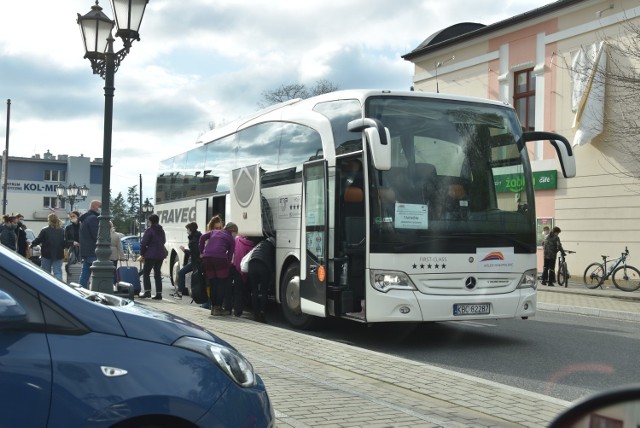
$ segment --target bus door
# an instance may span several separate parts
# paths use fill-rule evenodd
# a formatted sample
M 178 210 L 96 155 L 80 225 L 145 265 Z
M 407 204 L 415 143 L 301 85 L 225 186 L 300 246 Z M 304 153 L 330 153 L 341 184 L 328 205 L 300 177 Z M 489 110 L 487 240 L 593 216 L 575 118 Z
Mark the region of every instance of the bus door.
M 328 234 L 328 172 L 326 159 L 308 163 L 303 166 L 302 206 L 301 263 L 300 294 L 301 312 L 321 317 L 326 317 Z
M 196 213 L 196 218 L 195 220 L 198 225 L 199 230 L 204 231 L 208 222 L 208 198 L 203 198 L 201 199 L 196 199 L 195 203 Z

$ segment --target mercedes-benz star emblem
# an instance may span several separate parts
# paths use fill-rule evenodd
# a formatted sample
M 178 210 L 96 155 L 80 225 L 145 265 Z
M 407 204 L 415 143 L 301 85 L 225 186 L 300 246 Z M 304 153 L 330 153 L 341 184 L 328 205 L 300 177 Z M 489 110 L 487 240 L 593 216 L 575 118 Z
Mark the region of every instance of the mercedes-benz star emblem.
M 474 288 L 477 284 L 477 281 L 475 277 L 468 277 L 465 281 L 465 287 L 470 290 Z

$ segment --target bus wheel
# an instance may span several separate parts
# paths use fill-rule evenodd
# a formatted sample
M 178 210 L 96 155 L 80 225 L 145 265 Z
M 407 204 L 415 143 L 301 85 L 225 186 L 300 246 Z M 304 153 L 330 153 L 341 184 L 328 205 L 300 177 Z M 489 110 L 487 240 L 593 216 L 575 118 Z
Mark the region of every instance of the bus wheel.
M 180 264 L 178 259 L 177 257 L 172 260 L 170 276 L 171 284 L 175 287 L 177 287 L 178 281 L 178 274 L 181 268 L 180 269 Z
M 314 323 L 314 317 L 301 313 L 300 294 L 300 269 L 298 264 L 294 263 L 288 267 L 284 275 L 281 287 L 281 304 L 284 317 L 289 324 L 298 329 L 309 329 Z

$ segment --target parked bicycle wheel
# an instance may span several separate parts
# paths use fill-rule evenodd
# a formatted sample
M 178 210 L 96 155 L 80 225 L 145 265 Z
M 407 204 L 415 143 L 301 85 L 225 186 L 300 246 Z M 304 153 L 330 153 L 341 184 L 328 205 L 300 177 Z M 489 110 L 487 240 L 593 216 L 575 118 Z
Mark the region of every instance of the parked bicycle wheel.
M 557 281 L 559 286 L 563 286 L 566 288 L 568 284 L 568 274 L 567 267 L 566 263 L 561 263 L 560 262 L 559 267 L 557 274 Z
M 616 287 L 620 290 L 629 292 L 637 290 L 640 288 L 640 272 L 637 268 L 627 265 L 626 267 L 624 266 L 619 267 L 613 272 L 612 277 L 613 282 Z
M 592 289 L 597 287 L 601 285 L 604 280 L 605 273 L 603 265 L 599 263 L 594 262 L 587 267 L 584 273 L 583 280 L 584 284 L 587 288 Z

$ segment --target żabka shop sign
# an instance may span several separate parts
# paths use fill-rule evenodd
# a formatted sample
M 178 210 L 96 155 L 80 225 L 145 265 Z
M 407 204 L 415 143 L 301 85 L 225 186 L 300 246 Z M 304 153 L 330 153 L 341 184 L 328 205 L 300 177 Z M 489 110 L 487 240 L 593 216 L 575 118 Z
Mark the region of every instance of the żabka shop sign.
M 505 174 L 494 176 L 494 181 L 496 192 L 509 192 L 516 193 L 521 192 L 524 188 L 524 179 L 523 174 Z M 533 172 L 534 184 L 534 190 L 548 190 L 557 188 L 557 170 L 550 170 L 546 171 L 539 171 Z

